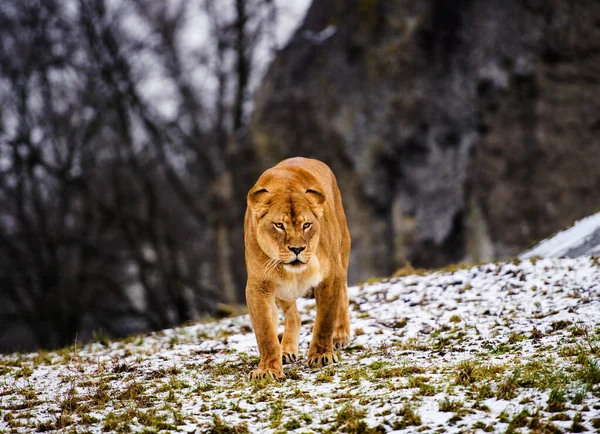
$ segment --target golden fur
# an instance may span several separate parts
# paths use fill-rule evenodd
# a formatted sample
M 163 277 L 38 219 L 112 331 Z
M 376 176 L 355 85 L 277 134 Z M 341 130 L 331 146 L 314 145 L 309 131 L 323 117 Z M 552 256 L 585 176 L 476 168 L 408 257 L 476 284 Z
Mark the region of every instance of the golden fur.
M 259 367 L 250 374 L 251 378 L 271 377 L 276 378 L 283 377 L 282 364 L 298 360 L 298 343 L 301 323 L 295 300 L 313 287 L 316 300 L 317 312 L 312 339 L 307 356 L 309 366 L 323 366 L 338 361 L 333 349 L 347 346 L 350 338 L 350 322 L 348 309 L 347 272 L 351 242 L 341 198 L 334 174 L 327 165 L 317 160 L 297 157 L 285 160 L 263 173 L 248 194 L 244 226 L 246 264 L 248 275 L 246 298 L 260 354 Z M 276 302 L 285 314 L 285 330 L 280 344 L 277 336 L 278 316 Z

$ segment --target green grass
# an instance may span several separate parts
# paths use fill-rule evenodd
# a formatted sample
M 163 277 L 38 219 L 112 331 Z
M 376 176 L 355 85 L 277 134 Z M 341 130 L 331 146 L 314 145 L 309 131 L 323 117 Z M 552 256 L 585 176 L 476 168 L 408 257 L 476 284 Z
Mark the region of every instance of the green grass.
M 199 339 L 229 339 L 233 333 L 246 334 L 247 321 L 237 328 L 216 322 L 205 328 L 184 329 L 114 341 L 99 340 L 90 347 L 70 346 L 59 351 L 0 356 L 0 397 L 1 431 L 74 431 L 137 432 L 181 431 L 195 425 L 203 433 L 244 433 L 254 428 L 276 432 L 377 433 L 392 428 L 414 432 L 441 433 L 445 427 L 425 426 L 420 416 L 424 404 L 436 403 L 456 429 L 463 432 L 556 433 L 559 426 L 563 432 L 581 432 L 584 428 L 600 430 L 600 403 L 600 327 L 562 320 L 536 324 L 533 313 L 528 319 L 538 326 L 516 331 L 513 326 L 522 312 L 515 308 L 503 313 L 491 327 L 491 335 L 483 336 L 470 315 L 459 316 L 450 309 L 440 316 L 437 324 L 409 339 L 403 333 L 412 333 L 412 320 L 401 314 L 385 321 L 379 333 L 389 333 L 390 339 L 381 345 L 354 345 L 344 352 L 342 362 L 316 370 L 307 369 L 304 361 L 283 367 L 287 378 L 282 381 L 259 380 L 247 382 L 246 375 L 260 362 L 256 354 L 225 350 L 203 353 L 193 350 Z M 57 391 L 49 394 L 37 382 L 47 371 L 64 370 L 57 382 Z M 464 278 L 453 290 L 463 297 L 475 297 L 481 288 L 464 283 Z M 485 405 L 488 399 L 511 400 L 507 410 L 498 415 Z M 372 328 L 360 325 L 355 334 L 363 339 Z M 546 283 L 536 283 L 535 297 L 548 290 Z M 540 303 L 535 314 L 549 316 Z M 389 303 L 382 285 L 381 299 Z M 365 322 L 378 324 L 374 315 Z M 444 309 L 441 300 L 435 307 Z M 36 418 L 41 411 L 46 417 Z
M 213 415 L 212 423 L 206 432 L 208 434 L 245 434 L 249 432 L 247 425 L 248 424 L 229 425 L 225 422 L 217 415 Z
M 421 425 L 422 421 L 420 415 L 410 405 L 406 404 L 404 406 L 396 416 L 401 416 L 401 419 L 395 422 L 393 426 L 394 429 L 404 429 L 408 427 Z
M 567 406 L 567 401 L 564 390 L 558 389 L 552 389 L 547 400 L 547 406 L 546 410 L 550 412 L 562 412 L 566 410 Z
M 479 378 L 479 368 L 477 364 L 474 360 L 466 360 L 457 364 L 454 371 L 455 383 L 458 385 L 468 385 L 478 380 Z
M 464 403 L 462 401 L 449 399 L 450 398 L 446 397 L 443 400 L 438 403 L 439 411 L 444 412 L 456 412 L 460 410 L 464 407 Z

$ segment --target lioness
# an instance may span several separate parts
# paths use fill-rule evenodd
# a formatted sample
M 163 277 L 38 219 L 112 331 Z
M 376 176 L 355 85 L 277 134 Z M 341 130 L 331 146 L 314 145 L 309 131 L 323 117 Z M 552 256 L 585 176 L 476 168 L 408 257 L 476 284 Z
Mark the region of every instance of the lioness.
M 350 337 L 350 321 L 348 308 L 347 271 L 351 242 L 341 198 L 334 174 L 322 161 L 297 157 L 285 160 L 263 173 L 248 194 L 244 226 L 245 234 L 245 257 L 248 276 L 246 294 L 252 325 L 256 335 L 260 356 L 259 367 L 250 374 L 251 379 L 270 377 L 283 378 L 282 364 L 294 362 L 298 359 L 298 347 L 301 322 L 295 300 L 314 287 L 317 311 L 312 340 L 307 357 L 309 366 L 324 366 L 338 361 L 334 350 L 348 345 Z M 285 313 L 285 330 L 280 344 L 277 334 L 278 316 L 276 301 Z

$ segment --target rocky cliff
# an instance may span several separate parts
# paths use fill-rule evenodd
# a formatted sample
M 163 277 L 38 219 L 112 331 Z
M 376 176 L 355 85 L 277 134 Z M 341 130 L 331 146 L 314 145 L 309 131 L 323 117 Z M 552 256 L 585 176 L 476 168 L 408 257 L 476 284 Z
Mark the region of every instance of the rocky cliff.
M 244 141 L 244 164 L 252 169 L 232 178 L 238 201 L 262 170 L 286 157 L 297 155 L 319 158 L 331 165 L 338 177 L 353 239 L 350 282 L 376 275 L 388 275 L 407 260 L 417 266 L 433 266 L 465 260 L 477 261 L 512 255 L 596 209 L 600 203 L 600 4 L 595 0 L 561 1 L 511 0 L 400 0 L 394 1 L 360 0 L 347 1 L 323 0 L 314 1 L 303 24 L 287 46 L 277 56 L 257 96 L 252 122 Z

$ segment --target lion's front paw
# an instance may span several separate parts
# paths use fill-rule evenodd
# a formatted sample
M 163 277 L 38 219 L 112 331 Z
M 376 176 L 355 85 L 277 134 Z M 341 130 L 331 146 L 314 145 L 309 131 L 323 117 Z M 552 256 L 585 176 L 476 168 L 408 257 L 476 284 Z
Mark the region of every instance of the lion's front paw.
M 321 367 L 329 365 L 333 363 L 337 363 L 339 360 L 338 356 L 334 353 L 328 353 L 316 354 L 308 358 L 308 366 L 312 368 L 315 367 Z
M 285 364 L 290 364 L 296 362 L 298 359 L 298 355 L 294 353 L 290 352 L 283 352 L 282 355 L 282 363 Z
M 248 376 L 248 380 L 270 379 L 275 380 L 284 378 L 283 370 L 277 370 L 269 368 L 257 368 L 251 372 Z
M 333 345 L 334 349 L 339 350 L 345 348 L 349 345 L 350 341 L 350 333 L 345 331 L 342 331 L 334 333 L 333 340 Z

